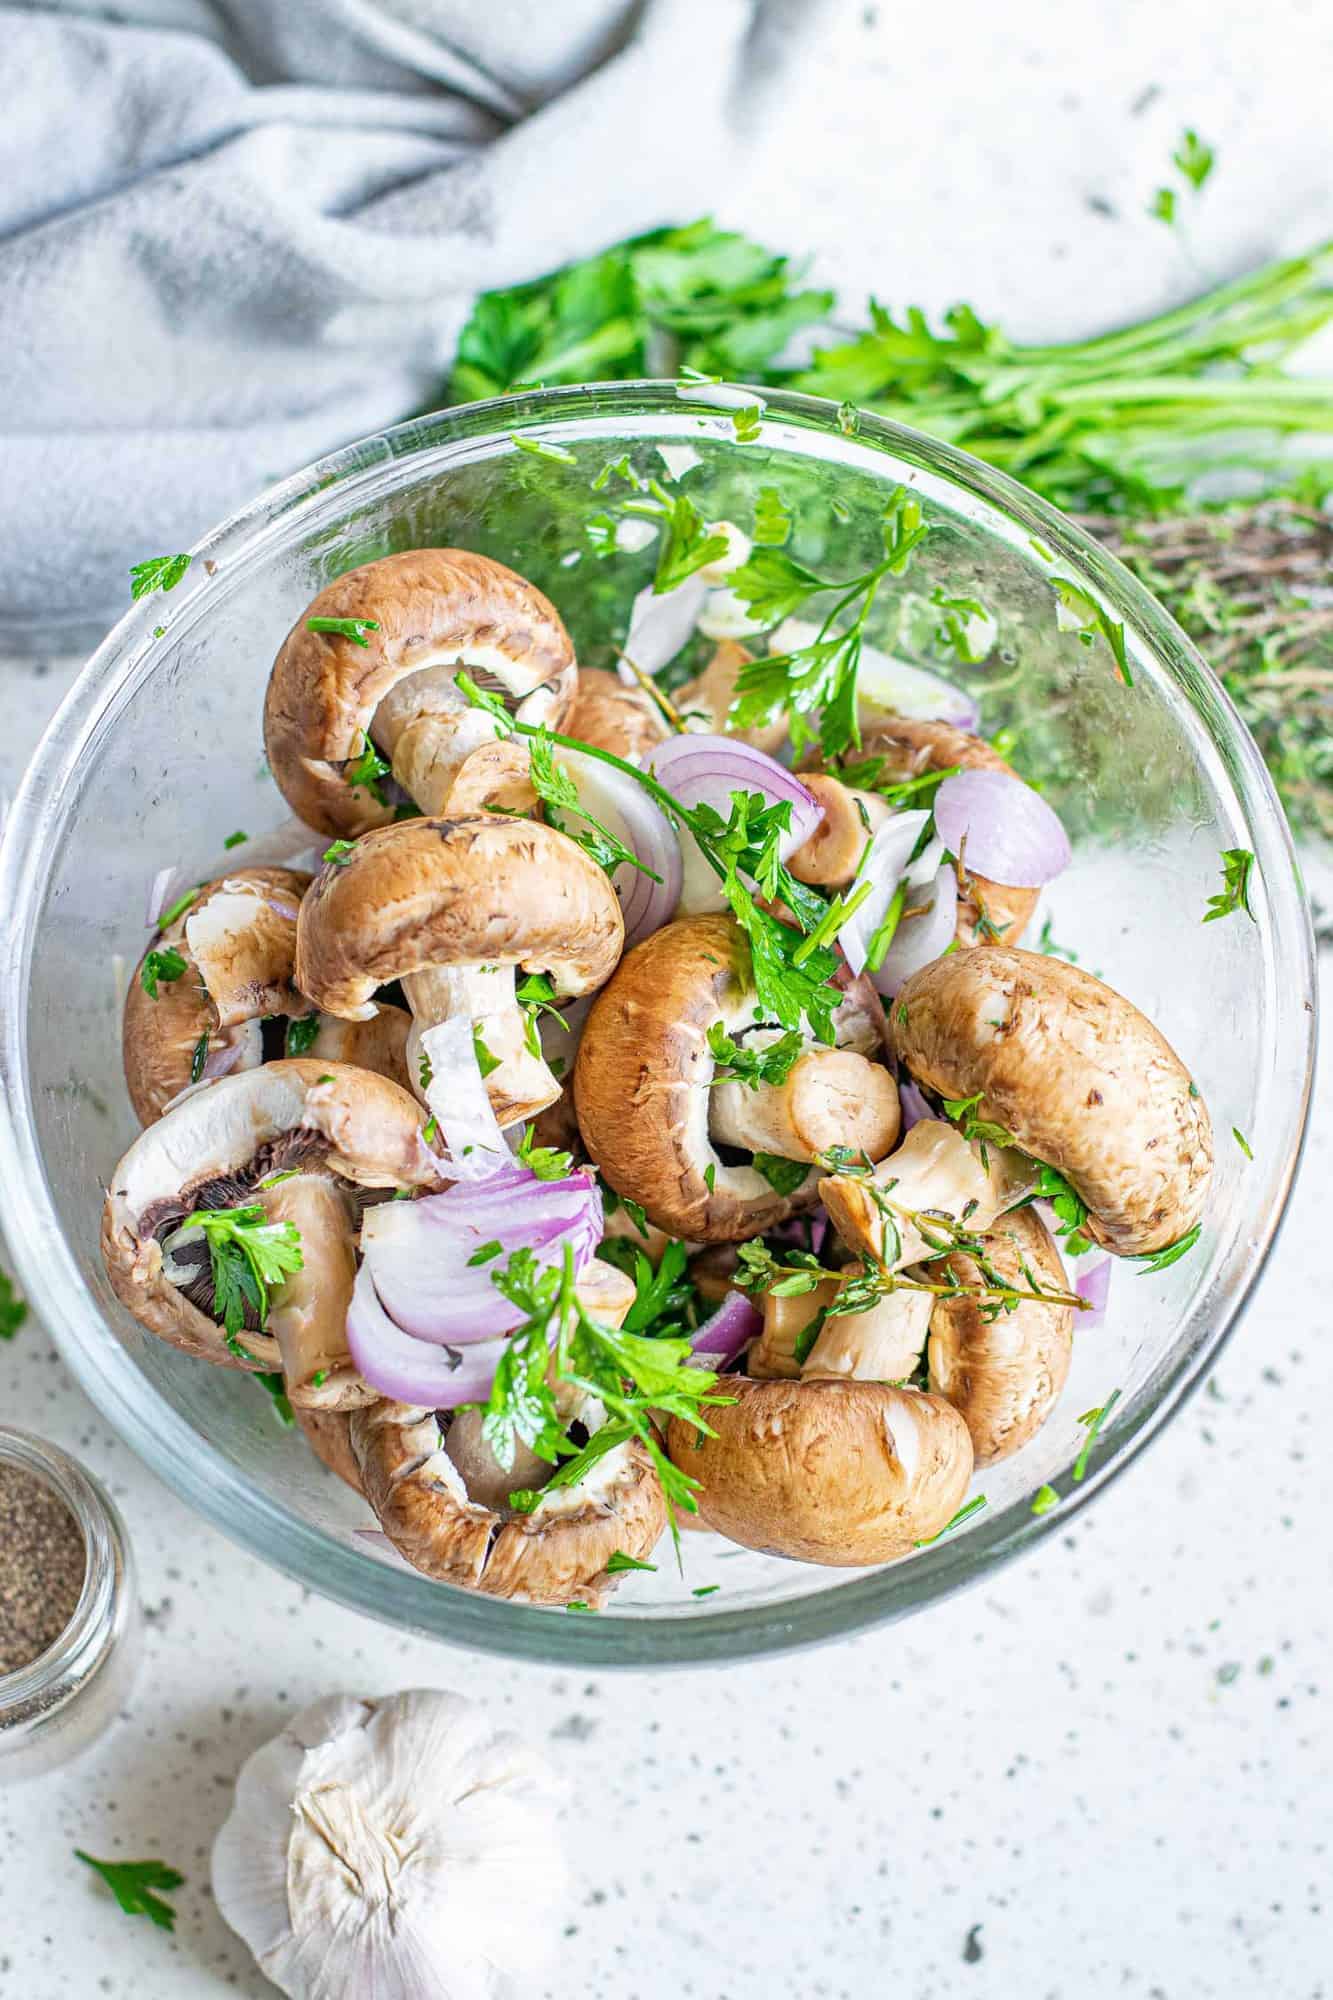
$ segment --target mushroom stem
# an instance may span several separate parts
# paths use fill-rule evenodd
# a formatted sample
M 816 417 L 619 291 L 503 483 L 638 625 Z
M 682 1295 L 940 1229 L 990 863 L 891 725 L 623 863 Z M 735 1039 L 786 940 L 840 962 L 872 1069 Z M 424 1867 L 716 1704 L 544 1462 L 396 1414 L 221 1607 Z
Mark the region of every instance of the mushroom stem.
M 932 1294 L 900 1289 L 885 1296 L 861 1314 L 828 1314 L 802 1369 L 803 1377 L 841 1377 L 901 1384 L 913 1375 L 925 1345 L 935 1300 Z
M 527 1020 L 516 1001 L 513 966 L 480 967 L 442 966 L 404 976 L 403 987 L 414 1017 L 407 1050 L 409 1071 L 420 1093 L 420 1036 L 425 1029 L 460 1015 L 471 1018 L 492 1106 L 501 1128 L 528 1120 L 559 1098 L 561 1086 L 540 1054 L 534 1054 L 527 1041 Z M 494 1070 L 486 1058 L 494 1059 Z
M 443 816 L 451 810 L 451 796 L 471 757 L 496 741 L 498 731 L 494 718 L 482 709 L 465 707 L 448 712 L 433 711 L 420 715 L 399 732 L 395 732 L 391 756 L 392 774 L 426 816 Z M 377 726 L 376 735 L 382 738 L 388 733 Z
M 280 1345 L 285 1389 L 293 1404 L 326 1410 L 355 1407 L 377 1400 L 351 1363 L 346 1334 L 346 1321 L 356 1272 L 351 1223 L 344 1195 L 325 1174 L 299 1173 L 257 1190 L 258 1199 L 272 1223 L 292 1222 L 301 1238 L 303 1266 L 270 1292 L 268 1330 Z
M 756 1089 L 736 1080 L 715 1084 L 710 1095 L 710 1127 L 714 1139 L 751 1152 L 762 1152 L 811 1163 L 832 1146 L 846 1146 L 875 1160 L 882 1158 L 898 1137 L 901 1119 L 896 1084 L 887 1070 L 857 1053 L 841 1049 L 814 1049 L 798 1058 L 782 1084 L 760 1084 Z
M 747 1363 L 749 1375 L 758 1379 L 797 1379 L 802 1371 L 802 1362 L 797 1358 L 802 1336 L 833 1302 L 840 1288 L 840 1280 L 830 1277 L 821 1280 L 808 1292 L 789 1295 L 778 1294 L 770 1287 L 762 1299 L 763 1330 L 749 1351 Z
M 984 1164 L 978 1149 L 942 1120 L 922 1120 L 912 1127 L 902 1145 L 870 1174 L 831 1176 L 819 1183 L 819 1194 L 837 1230 L 851 1249 L 875 1259 L 889 1272 L 943 1255 L 951 1246 L 948 1239 L 960 1224 L 972 1235 L 984 1231 L 1032 1186 L 1032 1163 L 1004 1149 L 990 1147 Z
M 888 802 L 877 794 L 849 787 L 823 773 L 802 773 L 802 780 L 825 813 L 814 833 L 788 859 L 789 870 L 801 883 L 843 890 L 854 878 L 869 840 L 892 813 Z

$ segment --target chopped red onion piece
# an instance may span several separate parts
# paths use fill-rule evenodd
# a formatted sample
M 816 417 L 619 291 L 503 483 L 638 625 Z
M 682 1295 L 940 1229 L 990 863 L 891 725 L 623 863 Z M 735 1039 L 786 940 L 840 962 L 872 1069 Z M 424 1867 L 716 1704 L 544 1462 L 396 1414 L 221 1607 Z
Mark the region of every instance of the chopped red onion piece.
M 158 870 L 148 893 L 145 922 L 148 928 L 160 928 L 162 911 L 170 906 L 170 890 L 181 870 L 176 863 Z
M 679 902 L 683 868 L 680 843 L 664 812 L 635 779 L 592 756 L 562 751 L 559 760 L 568 770 L 587 809 L 627 846 L 659 880 L 626 863 L 616 870 L 612 883 L 621 901 L 626 934 L 626 948 L 641 941 L 670 920 Z
M 648 765 L 660 784 L 685 806 L 710 805 L 725 821 L 730 815 L 733 792 L 759 792 L 770 802 L 786 801 L 792 805 L 791 826 L 779 844 L 784 861 L 813 834 L 823 818 L 823 809 L 797 777 L 771 756 L 744 742 L 723 735 L 689 733 L 673 737 L 652 751 Z M 685 863 L 680 905 L 688 915 L 726 907 L 716 874 L 704 859 L 692 837 L 683 833 L 680 840 Z
M 426 1102 L 436 1121 L 447 1155 L 445 1170 L 458 1181 L 480 1181 L 510 1163 L 510 1153 L 480 1073 L 472 1020 L 460 1014 L 422 1031 L 419 1044 L 428 1061 L 431 1080 L 425 1089 Z
M 957 906 L 957 886 L 953 867 L 943 866 L 936 875 L 932 902 L 928 911 L 920 916 L 904 918 L 900 923 L 879 970 L 871 976 L 879 993 L 893 996 L 911 974 L 942 956 L 954 938 Z
M 838 933 L 838 939 L 852 972 L 859 975 L 864 969 L 870 942 L 885 916 L 917 842 L 930 816 L 927 810 L 915 809 L 894 814 L 877 829 L 857 874 L 857 883 L 868 880 L 873 886 L 865 900 L 851 912 Z
M 427 1342 L 404 1331 L 387 1312 L 377 1292 L 368 1262 L 363 1264 L 355 1282 L 346 1324 L 349 1350 L 354 1364 L 365 1381 L 382 1395 L 410 1405 L 441 1409 L 486 1399 L 507 1342 L 497 1338 L 464 1347 Z
M 1107 1307 L 1113 1263 L 1111 1256 L 1106 1256 L 1102 1261 L 1085 1270 L 1077 1279 L 1075 1289 L 1078 1295 L 1087 1301 L 1089 1309 L 1077 1314 L 1076 1327 L 1092 1328 L 1103 1324 Z
M 899 1099 L 902 1116 L 902 1132 L 904 1136 L 917 1123 L 927 1119 L 939 1119 L 940 1114 L 933 1109 L 915 1082 L 909 1079 L 899 1084 Z
M 1056 813 L 1032 788 L 1008 773 L 984 769 L 968 769 L 943 781 L 936 793 L 934 807 L 937 829 L 954 855 L 963 855 L 967 867 L 983 877 L 1008 886 L 1037 887 L 1049 882 L 1067 866 L 1071 858 L 1070 842 Z
M 749 1341 L 758 1336 L 762 1329 L 762 1315 L 746 1294 L 733 1290 L 728 1292 L 719 1308 L 692 1334 L 690 1341 L 694 1363 L 720 1373 L 730 1366 Z
M 657 594 L 650 583 L 634 597 L 622 655 L 644 674 L 653 675 L 675 658 L 694 632 L 696 620 L 710 589 L 707 580 L 696 572 L 668 593 Z M 627 684 L 637 685 L 636 677 L 621 662 L 618 672 Z

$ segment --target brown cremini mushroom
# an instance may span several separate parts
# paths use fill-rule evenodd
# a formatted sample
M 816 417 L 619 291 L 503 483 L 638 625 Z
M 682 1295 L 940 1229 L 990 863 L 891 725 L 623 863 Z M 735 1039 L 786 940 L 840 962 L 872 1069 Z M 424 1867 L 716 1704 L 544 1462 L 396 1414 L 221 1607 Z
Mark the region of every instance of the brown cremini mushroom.
M 1007 1457 L 1027 1443 L 1046 1420 L 1067 1378 L 1071 1362 L 1075 1309 L 1057 1300 L 1022 1300 L 1009 1311 L 986 1311 L 975 1291 L 999 1278 L 1016 1289 L 1064 1293 L 1068 1283 L 1060 1255 L 1048 1230 L 1029 1206 L 1004 1216 L 984 1238 L 986 1272 L 972 1254 L 958 1250 L 928 1269 L 932 1278 L 946 1272 L 975 1295 L 926 1300 L 930 1324 L 928 1351 L 930 1389 L 950 1401 L 966 1422 L 979 1466 Z
M 355 781 L 354 768 L 372 744 L 390 760 L 394 779 L 425 814 L 454 810 L 450 795 L 472 754 L 495 742 L 495 718 L 469 705 L 455 682 L 462 666 L 485 688 L 513 700 L 519 720 L 558 728 L 574 692 L 575 669 L 572 645 L 554 606 L 526 580 L 489 557 L 457 549 L 422 549 L 385 557 L 337 577 L 305 610 L 285 640 L 272 669 L 265 706 L 265 741 L 270 768 L 287 801 L 305 823 L 331 835 L 352 836 L 395 818 L 381 784 Z
M 1086 1233 L 1117 1255 L 1135 1256 L 1159 1251 L 1183 1238 L 1201 1219 L 1214 1155 L 1208 1111 L 1178 1056 L 1153 1024 L 1129 1001 L 1089 973 L 1051 956 L 996 945 L 983 952 L 955 953 L 924 967 L 904 984 L 890 1014 L 896 1051 L 919 1084 L 953 1100 L 980 1096 L 975 1116 L 1001 1126 L 1024 1153 L 1062 1173 L 1089 1210 Z
M 248 1070 L 263 1062 L 262 1018 L 275 1015 L 306 1016 L 310 1006 L 292 984 L 298 910 L 311 878 L 303 872 L 274 867 L 249 867 L 204 884 L 181 913 L 159 933 L 137 968 L 126 993 L 122 1034 L 123 1063 L 129 1096 L 142 1125 L 152 1123 L 191 1082 L 215 1075 L 220 1067 Z M 183 970 L 173 978 L 169 970 L 176 958 L 184 961 Z
M 616 1446 L 596 1462 L 576 1485 L 554 1487 L 527 1513 L 509 1508 L 507 1495 L 521 1487 L 541 1487 L 555 1468 L 520 1447 L 510 1468 L 499 1467 L 486 1442 L 478 1412 L 445 1413 L 384 1401 L 352 1413 L 349 1434 L 366 1495 L 391 1542 L 410 1563 L 427 1575 L 493 1595 L 541 1604 L 602 1603 L 615 1583 L 606 1566 L 615 1551 L 642 1560 L 649 1555 L 666 1526 L 665 1502 L 650 1457 L 638 1439 Z M 594 1258 L 577 1282 L 580 1295 L 604 1322 L 618 1325 L 633 1302 L 634 1287 L 617 1269 Z M 572 1423 L 581 1413 L 581 1403 L 561 1385 L 556 1400 Z
M 835 777 L 819 772 L 802 773 L 802 781 L 824 813 L 814 833 L 791 854 L 787 866 L 798 881 L 829 889 L 844 889 L 852 882 L 874 832 L 892 815 L 888 802 L 877 794 L 847 786 Z
M 417 1075 L 419 1035 L 434 1024 L 461 1015 L 472 1020 L 479 1053 L 487 1056 L 486 1088 L 501 1126 L 529 1119 L 559 1096 L 561 1084 L 530 1044 L 527 1017 L 515 999 L 514 968 L 548 974 L 559 998 L 587 993 L 608 978 L 619 958 L 624 936 L 620 906 L 605 874 L 573 840 L 543 823 L 526 819 L 411 820 L 364 835 L 344 857 L 324 868 L 302 906 L 297 943 L 297 983 L 323 1011 L 350 1021 L 374 1017 L 376 989 L 400 978 L 415 1018 L 408 1049 L 409 1072 Z
M 324 1410 L 293 1404 L 293 1416 L 311 1449 L 324 1465 L 358 1495 L 362 1494 L 359 1468 L 351 1449 L 348 1412 L 339 1410 Z
M 1013 768 L 985 740 L 945 722 L 896 717 L 872 723 L 864 732 L 860 757 L 883 757 L 882 779 L 896 782 L 956 766 L 997 771 L 1016 778 Z M 998 943 L 1017 945 L 1039 899 L 1040 888 L 999 884 L 969 870 L 964 855 L 959 890 L 956 934 L 959 944 Z
M 641 1204 L 650 1220 L 671 1234 L 700 1243 L 730 1242 L 765 1232 L 814 1199 L 814 1171 L 789 1193 L 780 1193 L 754 1165 L 727 1162 L 716 1146 L 810 1162 L 829 1145 L 844 1144 L 878 1158 L 894 1142 L 900 1122 L 896 1088 L 888 1072 L 857 1049 L 810 1047 L 779 1085 L 719 1081 L 707 1031 L 718 1023 L 737 1041 L 773 1037 L 771 1024 L 756 1024 L 741 935 L 731 916 L 709 914 L 675 921 L 629 952 L 594 1003 L 582 1036 L 575 1072 L 575 1098 L 580 1130 L 589 1154 L 616 1193 Z
M 832 1378 L 791 1381 L 727 1377 L 724 1386 L 735 1402 L 710 1407 L 711 1438 L 676 1417 L 669 1422 L 666 1447 L 674 1463 L 699 1481 L 698 1509 L 705 1524 L 746 1547 L 803 1561 L 836 1566 L 858 1566 L 891 1561 L 939 1533 L 958 1512 L 974 1462 L 967 1426 L 943 1398 L 876 1382 Z
M 1031 1161 L 1005 1147 L 970 1144 L 955 1127 L 941 1120 L 922 1119 L 913 1126 L 897 1149 L 870 1172 L 854 1165 L 819 1182 L 819 1195 L 836 1229 L 850 1248 L 894 1271 L 914 1265 L 949 1247 L 951 1235 L 964 1228 L 971 1236 L 988 1230 L 996 1217 L 1030 1193 L 1037 1172 Z
M 755 728 L 738 729 L 728 721 L 728 713 L 736 698 L 738 677 L 741 670 L 754 656 L 735 640 L 723 640 L 702 672 L 675 692 L 671 700 L 687 729 L 729 734 L 771 754 L 777 751 L 786 739 L 789 727 L 782 716 Z
M 440 1164 L 422 1141 L 420 1107 L 404 1090 L 371 1072 L 302 1059 L 279 1061 L 220 1080 L 208 1091 L 191 1095 L 143 1132 L 115 1169 L 102 1216 L 102 1254 L 113 1290 L 145 1328 L 186 1352 L 226 1367 L 270 1372 L 283 1368 L 291 1398 L 325 1406 L 364 1395 L 364 1387 L 349 1375 L 343 1327 L 350 1288 L 348 1254 L 355 1230 L 355 1189 L 441 1188 Z M 263 1207 L 271 1220 L 301 1219 L 303 1267 L 270 1289 L 268 1330 L 259 1328 L 252 1304 L 246 1312 L 246 1329 L 232 1342 L 213 1315 L 213 1276 L 201 1230 L 180 1228 L 189 1213 Z
M 623 685 L 612 673 L 602 670 L 580 669 L 573 703 L 561 727 L 561 733 L 626 759 L 641 759 L 669 734 L 665 721 L 647 693 Z

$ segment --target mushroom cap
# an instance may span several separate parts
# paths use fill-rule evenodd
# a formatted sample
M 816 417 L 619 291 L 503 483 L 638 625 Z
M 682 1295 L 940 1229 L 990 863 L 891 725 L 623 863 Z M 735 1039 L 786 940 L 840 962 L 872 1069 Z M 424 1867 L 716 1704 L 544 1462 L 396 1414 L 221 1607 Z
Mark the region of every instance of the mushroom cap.
M 895 717 L 875 723 L 864 731 L 861 755 L 885 757 L 885 776 L 903 779 L 954 766 L 991 770 L 1016 778 L 1020 775 L 984 739 L 944 722 Z M 996 940 L 977 938 L 977 927 L 983 908 L 1006 945 L 1017 945 L 1039 901 L 1040 889 L 1000 884 L 968 869 L 973 894 L 960 889 L 956 933 L 959 943 L 967 946 Z
M 937 1298 L 931 1311 L 928 1350 L 930 1389 L 954 1405 L 967 1424 L 978 1466 L 1007 1457 L 1027 1443 L 1046 1420 L 1067 1379 L 1072 1353 L 1075 1309 L 1063 1304 L 1026 1301 L 987 1320 L 976 1297 Z M 1042 1289 L 1066 1291 L 1068 1282 L 1056 1244 L 1039 1216 L 1028 1206 L 1002 1217 L 985 1237 L 987 1260 L 1009 1284 L 1027 1289 L 1033 1276 Z M 955 1250 L 941 1263 L 963 1285 L 979 1286 L 988 1282 L 972 1255 Z M 932 1279 L 942 1268 L 938 1262 L 928 1268 Z
M 348 1415 L 345 1411 L 316 1409 L 293 1404 L 292 1412 L 296 1422 L 314 1453 L 327 1468 L 359 1495 L 362 1491 L 359 1469 L 351 1447 Z
M 220 1079 L 209 1090 L 192 1095 L 142 1132 L 113 1173 L 103 1212 L 101 1249 L 108 1276 L 118 1298 L 146 1328 L 184 1351 L 226 1367 L 273 1372 L 282 1366 L 277 1341 L 267 1334 L 245 1333 L 245 1356 L 228 1349 L 223 1330 L 166 1277 L 157 1229 L 198 1205 L 238 1205 L 250 1197 L 249 1169 L 297 1134 L 306 1158 L 319 1157 L 326 1169 L 359 1186 L 442 1188 L 439 1162 L 421 1140 L 420 1107 L 406 1091 L 372 1072 L 293 1058 Z
M 552 1605 L 603 1601 L 616 1581 L 605 1568 L 616 1549 L 641 1560 L 648 1556 L 666 1526 L 665 1503 L 657 1476 L 644 1446 L 635 1439 L 607 1453 L 577 1486 L 553 1489 L 530 1514 L 504 1515 L 469 1499 L 460 1473 L 444 1449 L 436 1412 L 387 1401 L 351 1413 L 350 1436 L 365 1492 L 388 1538 L 410 1564 L 429 1576 L 496 1596 Z
M 976 1115 L 1006 1127 L 1021 1150 L 1062 1173 L 1090 1210 L 1086 1233 L 1118 1255 L 1145 1255 L 1172 1244 L 1200 1221 L 1214 1158 L 1210 1121 L 1202 1096 L 1192 1095 L 1190 1074 L 1160 1032 L 1132 1003 L 1090 974 L 1059 959 L 1010 947 L 994 946 L 982 951 L 949 954 L 906 980 L 891 1011 L 891 1025 L 896 1051 L 918 1082 L 951 1099 L 983 1094 Z
M 482 818 L 404 821 L 364 835 L 341 862 L 325 865 L 303 904 L 297 939 L 296 982 L 322 1010 L 346 1018 L 365 1018 L 378 987 L 401 977 L 447 965 L 525 968 L 549 973 L 561 994 L 583 994 L 607 979 L 620 957 L 624 934 L 620 905 L 606 875 L 576 842 L 540 821 Z
M 565 718 L 561 733 L 626 759 L 641 757 L 663 741 L 668 733 L 666 723 L 648 695 L 641 690 L 623 685 L 614 674 L 604 670 L 579 668 L 574 701 Z
M 147 951 L 131 979 L 126 995 L 122 1029 L 123 1066 L 129 1095 L 140 1124 L 149 1125 L 190 1084 L 195 1053 L 201 1038 L 272 1013 L 304 1014 L 307 1004 L 292 986 L 297 910 L 311 879 L 308 873 L 277 867 L 238 868 L 203 885 L 187 908 L 157 935 L 147 950 L 175 949 L 186 959 L 186 971 L 175 981 L 159 980 L 156 1001 L 145 990 L 140 976 Z M 253 920 L 246 920 L 246 903 L 253 904 Z
M 328 585 L 303 612 L 282 644 L 271 673 L 265 703 L 264 732 L 269 766 L 289 805 L 304 822 L 329 834 L 352 836 L 393 819 L 394 808 L 349 785 L 341 767 L 361 752 L 380 701 L 401 681 L 434 665 L 463 661 L 491 673 L 510 694 L 523 698 L 548 688 L 554 706 L 547 720 L 558 720 L 572 694 L 575 670 L 572 644 L 558 613 L 542 593 L 515 572 L 483 555 L 456 549 L 424 549 L 392 555 L 350 570 Z M 339 632 L 311 632 L 310 617 L 376 621 L 378 628 L 363 631 L 364 645 Z
M 717 1157 L 708 1135 L 709 1087 L 715 1063 L 705 1035 L 719 1018 L 731 1028 L 752 1022 L 753 1004 L 741 934 L 730 915 L 705 914 L 669 923 L 627 953 L 589 1011 L 575 1067 L 574 1090 L 579 1125 L 589 1155 L 618 1194 L 641 1204 L 651 1222 L 672 1235 L 700 1243 L 734 1241 L 766 1232 L 815 1199 L 815 1172 L 791 1196 L 782 1196 L 751 1166 L 730 1166 Z M 714 1169 L 711 1189 L 703 1176 Z
M 795 1381 L 727 1377 L 722 1385 L 737 1400 L 709 1408 L 710 1438 L 676 1417 L 669 1422 L 666 1449 L 675 1464 L 700 1482 L 699 1513 L 705 1524 L 746 1547 L 799 1560 L 846 1568 L 890 1561 L 939 1532 L 957 1512 L 971 1476 L 973 1460 L 967 1426 L 943 1398 L 873 1382 L 831 1378 Z

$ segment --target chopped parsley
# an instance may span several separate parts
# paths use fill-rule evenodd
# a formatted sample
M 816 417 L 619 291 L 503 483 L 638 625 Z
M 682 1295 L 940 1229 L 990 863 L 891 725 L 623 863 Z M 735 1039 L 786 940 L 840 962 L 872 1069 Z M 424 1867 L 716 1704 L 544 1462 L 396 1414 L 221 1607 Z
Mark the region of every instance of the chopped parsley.
M 1212 172 L 1215 162 L 1214 150 L 1199 139 L 1197 132 L 1187 127 L 1172 158 L 1173 163 L 1195 191 L 1200 191 Z
M 321 1016 L 316 1012 L 306 1016 L 289 1019 L 287 1024 L 284 1045 L 285 1056 L 289 1058 L 303 1057 L 309 1053 L 320 1032 Z
M 478 1248 L 466 1261 L 469 1268 L 478 1267 L 493 1260 L 504 1248 L 502 1242 L 497 1239 L 492 1239 Z
M 743 443 L 753 441 L 760 436 L 762 427 L 760 405 L 750 404 L 736 410 L 731 418 L 734 435 L 737 441 Z
M 805 1048 L 805 1038 L 798 1029 L 789 1029 L 775 1040 L 762 1046 L 734 1040 L 722 1020 L 711 1023 L 706 1033 L 707 1045 L 715 1060 L 715 1080 L 734 1079 L 754 1091 L 761 1086 L 781 1086 Z
M 1075 1482 L 1081 1482 L 1085 1476 L 1091 1450 L 1112 1410 L 1120 1398 L 1121 1391 L 1116 1388 L 1103 1406 L 1087 1411 L 1077 1419 L 1079 1424 L 1085 1427 L 1087 1434 L 1073 1466 L 1072 1476 Z
M 190 1070 L 190 1083 L 198 1083 L 202 1078 L 209 1054 L 210 1036 L 209 1031 L 205 1030 L 198 1039 L 192 1051 Z
M 16 1294 L 12 1281 L 4 1271 L 0 1269 L 0 1340 L 12 1340 L 28 1316 L 28 1306 Z
M 568 448 L 539 438 L 525 436 L 519 433 L 509 432 L 509 440 L 518 450 L 550 461 L 567 465 L 577 465 L 578 461 L 576 453 Z
M 753 1156 L 753 1166 L 776 1192 L 783 1197 L 790 1196 L 804 1181 L 811 1171 L 810 1164 L 762 1152 L 756 1152 Z
M 529 1124 L 525 1129 L 516 1153 L 517 1160 L 541 1181 L 552 1181 L 566 1178 L 573 1170 L 573 1158 L 568 1151 L 535 1145 L 535 1125 Z
M 182 580 L 191 563 L 191 555 L 182 552 L 174 555 L 150 558 L 132 566 L 130 573 L 132 602 L 158 590 L 169 592 Z
M 1254 913 L 1249 900 L 1249 885 L 1256 858 L 1251 850 L 1231 849 L 1221 852 L 1223 880 L 1223 890 L 1208 898 L 1204 923 L 1220 919 L 1241 910 L 1254 921 Z
M 355 850 L 356 842 L 345 839 L 336 839 L 324 850 L 321 858 L 324 863 L 331 866 L 346 866 Z
M 582 804 L 576 784 L 566 768 L 556 764 L 552 750 L 552 740 L 538 733 L 529 740 L 530 776 L 533 787 L 546 808 L 548 822 L 583 848 L 610 875 L 623 865 L 633 866 L 653 881 L 659 882 L 661 878 L 638 859 L 634 852 Z M 585 823 L 583 828 L 570 827 L 564 815 L 573 812 Z
M 238 830 L 228 835 L 223 844 L 224 849 L 229 851 L 248 841 L 248 834 L 242 830 Z
M 609 1557 L 606 1564 L 607 1574 L 616 1574 L 634 1571 L 656 1572 L 658 1565 L 635 1558 L 617 1549 Z
M 1238 1127 L 1232 1126 L 1232 1136 L 1247 1160 L 1252 1161 L 1254 1156 L 1248 1140 Z
M 154 1891 L 171 1892 L 184 1884 L 185 1876 L 157 1859 L 120 1862 L 98 1860 L 82 1850 L 74 1849 L 75 1856 L 97 1873 L 108 1886 L 121 1910 L 130 1915 L 146 1915 L 155 1926 L 174 1932 L 177 1912 Z
M 1050 1203 L 1057 1219 L 1056 1235 L 1061 1239 L 1067 1256 L 1076 1257 L 1093 1247 L 1091 1238 L 1083 1229 L 1089 1214 L 1087 1206 L 1064 1177 L 1050 1166 L 1040 1163 L 1037 1181 L 1027 1202 L 1043 1199 Z
M 352 788 L 366 791 L 378 804 L 388 804 L 382 781 L 391 772 L 391 764 L 378 751 L 367 733 L 363 733 L 361 751 L 344 766 L 344 777 Z
M 662 530 L 653 585 L 654 594 L 669 593 L 702 568 L 726 556 L 729 545 L 727 536 L 707 522 L 694 502 L 685 493 L 673 492 L 660 480 L 652 477 L 647 483 L 646 494 L 619 503 L 624 514 L 656 522 Z
M 1138 1275 L 1147 1275 L 1164 1270 L 1180 1260 L 1196 1246 L 1201 1236 L 1201 1224 L 1195 1224 L 1192 1228 L 1173 1243 L 1154 1253 L 1149 1253 L 1131 1260 L 1142 1264 L 1143 1268 Z
M 187 969 L 187 960 L 174 946 L 161 949 L 152 949 L 145 955 L 140 968 L 140 981 L 144 991 L 155 1001 L 159 998 L 158 982 L 172 983 L 180 979 Z
M 198 884 L 186 891 L 157 917 L 156 926 L 159 931 L 164 930 L 188 909 L 197 899 L 204 884 Z
M 472 1025 L 472 1043 L 480 1075 L 484 1079 L 502 1067 L 502 1059 L 496 1056 L 487 1045 L 479 1022 L 474 1021 Z M 421 1060 L 421 1079 L 423 1091 L 429 1085 L 429 1060 L 423 1053 Z
M 294 1427 L 295 1419 L 291 1404 L 286 1392 L 283 1375 L 279 1372 L 256 1374 L 254 1378 L 271 1398 L 274 1410 L 283 1427 Z M 317 1376 L 313 1381 L 313 1386 L 317 1387 L 321 1384 Z
M 786 543 L 791 532 L 792 516 L 775 487 L 761 486 L 756 497 L 752 540 L 757 547 L 779 547 Z
M 1050 1511 L 1058 1504 L 1059 1496 L 1056 1490 L 1049 1484 L 1043 1484 L 1035 1494 L 1031 1503 L 1031 1513 L 1040 1516 Z
M 231 1209 L 194 1211 L 184 1219 L 181 1228 L 197 1227 L 203 1230 L 210 1254 L 214 1293 L 214 1316 L 234 1341 L 244 1330 L 247 1308 L 253 1311 L 260 1331 L 266 1329 L 270 1288 L 304 1266 L 299 1230 L 292 1221 L 272 1222 L 258 1203 Z
M 314 616 L 306 619 L 306 626 L 312 633 L 341 636 L 346 638 L 359 647 L 366 649 L 370 643 L 367 634 L 380 629 L 379 620 L 363 617 L 336 617 Z
M 986 1495 L 977 1495 L 963 1507 L 934 1535 L 915 1542 L 913 1547 L 920 1548 L 929 1546 L 952 1533 L 970 1518 L 986 1507 L 988 1503 Z

